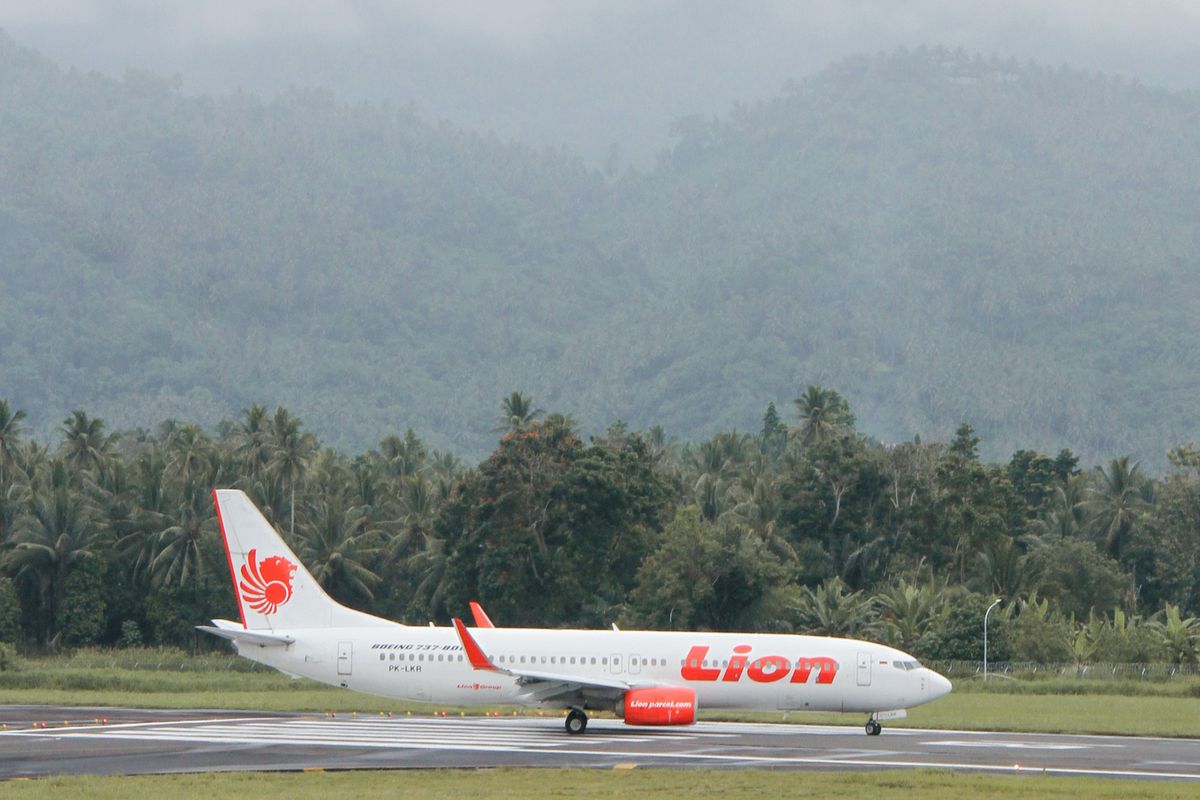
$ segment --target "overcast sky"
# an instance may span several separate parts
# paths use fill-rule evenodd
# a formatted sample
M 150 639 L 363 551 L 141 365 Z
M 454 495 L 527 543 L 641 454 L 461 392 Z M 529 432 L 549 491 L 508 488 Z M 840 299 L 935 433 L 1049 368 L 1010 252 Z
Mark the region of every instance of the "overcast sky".
M 626 158 L 642 159 L 666 143 L 669 120 L 686 112 L 722 113 L 734 100 L 753 101 L 775 94 L 787 80 L 807 75 L 848 54 L 931 44 L 1116 73 L 1168 88 L 1200 89 L 1200 0 L 771 0 L 731 3 L 715 0 L 446 0 L 431 2 L 375 0 L 0 0 L 0 26 L 19 44 L 36 49 L 60 64 L 121 76 L 129 67 L 182 77 L 185 92 L 224 93 L 240 88 L 269 96 L 290 86 L 325 86 L 348 98 L 415 103 L 424 113 L 538 144 L 563 145 L 597 160 L 614 144 Z

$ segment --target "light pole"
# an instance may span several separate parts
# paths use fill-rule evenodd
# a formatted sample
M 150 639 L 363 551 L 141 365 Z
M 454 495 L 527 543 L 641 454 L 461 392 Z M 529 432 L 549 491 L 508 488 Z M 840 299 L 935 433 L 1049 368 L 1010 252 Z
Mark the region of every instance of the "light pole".
M 1003 598 L 997 597 L 988 608 L 985 613 L 984 621 L 983 656 L 983 676 L 986 685 L 988 679 L 988 618 L 991 612 L 995 607 L 1003 602 Z

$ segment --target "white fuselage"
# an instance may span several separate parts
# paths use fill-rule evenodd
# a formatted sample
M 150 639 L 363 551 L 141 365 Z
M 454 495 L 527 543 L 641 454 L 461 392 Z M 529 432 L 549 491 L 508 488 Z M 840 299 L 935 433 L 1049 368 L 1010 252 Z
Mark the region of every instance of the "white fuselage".
M 627 682 L 631 687 L 684 686 L 695 690 L 699 708 L 876 712 L 908 708 L 939 698 L 950 691 L 950 682 L 893 647 L 857 640 L 802 635 L 494 628 L 472 628 L 471 635 L 497 668 Z M 397 624 L 333 629 L 275 630 L 296 640 L 285 647 L 238 643 L 239 654 L 291 674 L 375 695 L 449 705 L 492 705 L 531 702 L 529 691 L 512 675 L 471 666 L 453 627 L 411 627 Z

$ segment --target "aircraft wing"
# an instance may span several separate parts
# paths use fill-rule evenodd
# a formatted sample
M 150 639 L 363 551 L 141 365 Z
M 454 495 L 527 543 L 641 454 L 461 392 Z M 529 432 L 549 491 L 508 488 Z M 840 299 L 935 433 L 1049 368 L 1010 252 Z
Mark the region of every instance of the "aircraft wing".
M 530 702 L 549 702 L 570 697 L 586 696 L 616 699 L 635 686 L 622 680 L 599 677 L 586 677 L 498 666 L 485 654 L 460 619 L 455 618 L 453 622 L 469 661 L 474 669 L 515 676 L 519 685 L 524 689 L 523 693 Z

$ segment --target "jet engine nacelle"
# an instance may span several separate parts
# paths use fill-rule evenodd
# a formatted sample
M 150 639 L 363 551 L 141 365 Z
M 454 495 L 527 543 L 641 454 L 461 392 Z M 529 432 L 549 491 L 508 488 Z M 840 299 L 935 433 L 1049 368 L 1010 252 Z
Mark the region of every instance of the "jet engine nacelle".
M 695 690 L 685 687 L 659 687 L 657 688 L 634 689 L 625 693 L 623 705 L 623 715 L 625 723 L 629 725 L 686 725 L 693 724 L 696 718 L 697 704 Z

